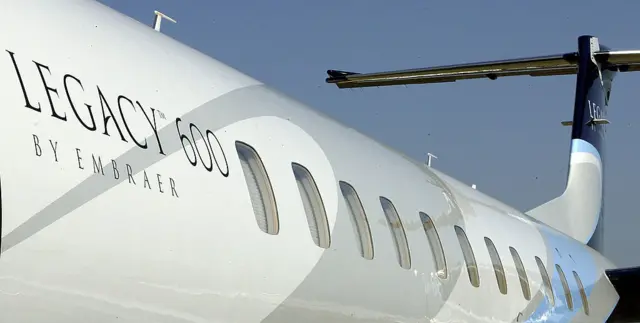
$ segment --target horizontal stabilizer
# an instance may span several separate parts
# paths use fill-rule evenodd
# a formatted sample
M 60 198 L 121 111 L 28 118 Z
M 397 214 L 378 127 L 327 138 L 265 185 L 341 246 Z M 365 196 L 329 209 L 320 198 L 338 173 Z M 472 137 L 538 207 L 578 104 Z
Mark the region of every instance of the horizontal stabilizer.
M 493 80 L 502 77 L 527 75 L 532 76 L 548 76 L 577 74 L 579 58 L 578 52 L 563 54 L 484 62 L 392 71 L 371 73 L 358 73 L 335 70 L 328 70 L 326 82 L 335 84 L 340 88 L 349 88 L 417 84 L 453 82 L 459 80 L 485 78 Z M 621 50 L 617 51 L 605 50 L 592 53 L 594 60 L 608 70 L 620 72 L 640 71 L 640 50 Z
M 606 273 L 609 279 L 613 285 L 620 298 L 617 305 L 607 321 L 608 322 L 614 323 L 640 322 L 640 267 L 628 268 L 607 270 Z

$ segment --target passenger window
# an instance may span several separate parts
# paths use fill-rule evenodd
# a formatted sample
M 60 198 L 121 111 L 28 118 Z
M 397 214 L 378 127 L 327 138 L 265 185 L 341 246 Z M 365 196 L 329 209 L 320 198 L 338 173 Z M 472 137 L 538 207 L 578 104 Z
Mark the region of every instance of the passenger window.
M 536 256 L 535 259 L 543 280 L 543 287 L 548 298 L 552 306 L 555 306 L 555 298 L 550 279 L 547 271 L 541 259 L 540 258 Z
M 411 261 L 409 249 L 403 225 L 394 206 L 391 201 L 384 197 L 380 197 L 380 201 L 395 245 L 397 253 L 398 261 L 401 267 L 405 269 L 411 269 Z
M 531 295 L 530 288 L 527 275 L 526 270 L 518 253 L 513 247 L 510 247 L 510 252 L 512 256 L 514 263 L 518 273 L 521 287 L 523 295 L 526 300 L 531 300 Z
M 571 291 L 567 282 L 566 277 L 560 265 L 556 264 L 555 266 L 560 277 L 561 281 L 564 291 L 565 297 L 569 310 L 573 310 L 573 303 Z
M 492 240 L 486 237 L 484 239 L 492 262 L 499 289 L 502 294 L 507 294 L 507 284 L 503 266 L 500 258 L 496 248 Z
M 315 244 L 322 248 L 328 248 L 330 245 L 330 236 L 328 222 L 323 202 L 316 184 L 310 172 L 303 166 L 296 163 L 292 163 L 292 167 L 298 187 L 303 203 L 311 235 Z
M 274 235 L 279 233 L 279 223 L 277 207 L 270 181 L 261 159 L 254 148 L 240 141 L 236 141 L 235 145 L 241 164 L 243 172 L 248 189 L 255 217 L 259 228 L 266 233 Z
M 479 275 L 476 260 L 472 249 L 469 241 L 466 234 L 462 228 L 458 226 L 454 226 L 455 231 L 461 247 L 467 268 L 468 275 L 471 283 L 473 287 L 479 287 L 480 283 Z
M 580 295 L 582 300 L 583 308 L 585 315 L 589 315 L 589 305 L 587 296 L 580 278 L 577 272 L 573 270 L 573 274 L 576 282 L 579 288 Z
M 432 252 L 434 263 L 436 267 L 437 274 L 441 279 L 446 279 L 448 274 L 445 256 L 441 241 L 439 235 L 431 218 L 427 214 L 423 212 L 419 212 L 419 215 Z
M 351 217 L 352 226 L 357 238 L 357 242 L 361 256 L 366 259 L 372 260 L 374 256 L 374 251 L 369 223 L 360 199 L 354 188 L 349 184 L 341 180 L 339 183 L 340 188 Z

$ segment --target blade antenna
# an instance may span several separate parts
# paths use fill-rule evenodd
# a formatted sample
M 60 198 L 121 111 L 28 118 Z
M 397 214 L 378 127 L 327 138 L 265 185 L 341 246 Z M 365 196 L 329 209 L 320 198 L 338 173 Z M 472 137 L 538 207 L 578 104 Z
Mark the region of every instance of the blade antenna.
M 177 21 L 170 17 L 156 10 L 155 12 L 154 10 L 155 17 L 153 26 L 155 30 L 159 32 L 161 27 L 162 20 L 165 19 L 173 23 L 177 23 Z

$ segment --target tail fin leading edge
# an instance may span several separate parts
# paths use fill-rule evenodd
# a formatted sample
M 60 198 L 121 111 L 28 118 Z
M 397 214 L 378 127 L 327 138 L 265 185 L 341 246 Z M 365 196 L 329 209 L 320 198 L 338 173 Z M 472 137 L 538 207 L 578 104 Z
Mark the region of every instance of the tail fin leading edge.
M 595 58 L 594 53 L 609 49 L 599 46 L 597 38 L 590 36 L 581 36 L 578 40 L 579 45 L 578 58 L 578 69 L 575 95 L 573 121 L 562 124 L 572 126 L 571 137 L 571 149 L 566 187 L 562 195 L 526 213 L 531 216 L 563 232 L 584 243 L 588 243 L 594 249 L 602 251 L 604 228 L 603 224 L 604 168 L 604 155 L 606 126 L 609 122 L 606 118 L 612 82 L 616 72 L 602 68 Z

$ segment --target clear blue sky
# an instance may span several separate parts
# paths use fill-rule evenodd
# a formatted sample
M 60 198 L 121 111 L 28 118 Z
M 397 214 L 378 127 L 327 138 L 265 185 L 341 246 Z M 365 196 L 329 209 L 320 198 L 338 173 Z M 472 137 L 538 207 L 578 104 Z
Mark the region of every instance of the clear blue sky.
M 578 35 L 591 34 L 599 37 L 601 43 L 613 48 L 640 49 L 640 32 L 636 25 L 640 2 L 626 2 L 624 7 L 607 8 L 604 1 L 493 1 L 491 5 L 474 1 L 358 0 L 294 1 L 235 0 L 231 1 L 196 0 L 100 0 L 106 4 L 138 20 L 151 24 L 154 10 L 160 10 L 178 20 L 178 24 L 163 23 L 163 32 L 322 111 L 362 132 L 415 158 L 424 160 L 428 151 L 436 154 L 435 167 L 465 182 L 477 184 L 479 189 L 524 211 L 534 207 L 560 194 L 566 179 L 570 134 L 559 122 L 572 119 L 575 78 L 570 76 L 547 78 L 520 77 L 491 81 L 479 80 L 437 85 L 343 90 L 324 83 L 326 69 L 340 69 L 364 72 L 551 54 L 575 50 Z M 606 255 L 620 266 L 640 265 L 640 255 L 632 256 L 639 241 L 640 216 L 633 201 L 638 198 L 640 173 L 633 165 L 640 164 L 640 154 L 634 142 L 640 128 L 639 91 L 640 77 L 639 73 L 617 76 L 612 93 L 606 155 Z

